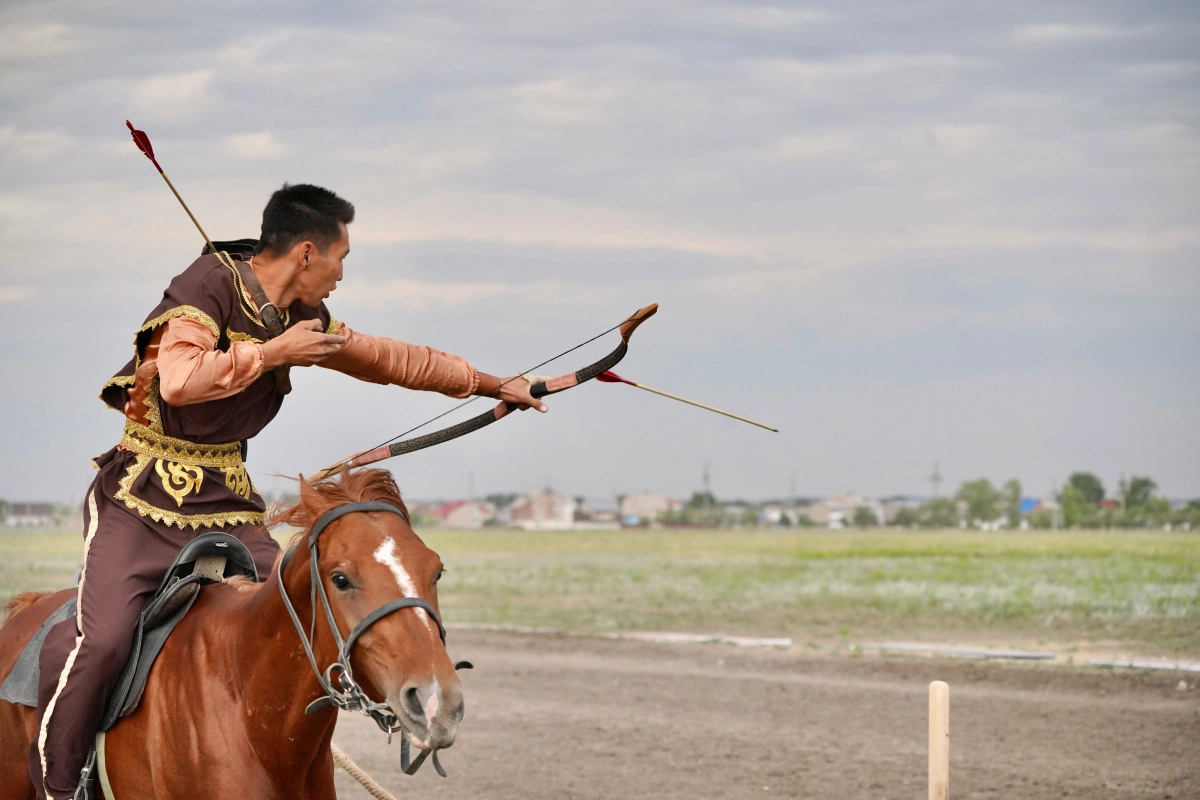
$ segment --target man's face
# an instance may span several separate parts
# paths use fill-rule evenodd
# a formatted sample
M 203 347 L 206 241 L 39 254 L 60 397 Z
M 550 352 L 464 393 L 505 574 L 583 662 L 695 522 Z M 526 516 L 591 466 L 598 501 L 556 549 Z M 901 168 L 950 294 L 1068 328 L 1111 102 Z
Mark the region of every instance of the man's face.
M 302 266 L 297 279 L 297 293 L 302 302 L 309 307 L 316 307 L 331 294 L 343 276 L 343 259 L 348 255 L 350 248 L 347 225 L 339 223 L 340 236 L 323 253 L 310 242 L 304 242 L 297 246 L 301 248 L 300 257 Z

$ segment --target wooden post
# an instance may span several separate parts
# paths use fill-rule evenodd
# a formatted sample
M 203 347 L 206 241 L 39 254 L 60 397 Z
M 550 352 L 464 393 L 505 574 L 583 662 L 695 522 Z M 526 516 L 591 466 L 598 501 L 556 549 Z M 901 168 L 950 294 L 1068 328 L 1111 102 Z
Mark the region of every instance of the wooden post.
M 929 764 L 928 769 L 929 791 L 929 800 L 949 800 L 949 688 L 947 683 L 940 681 L 933 681 L 929 688 Z

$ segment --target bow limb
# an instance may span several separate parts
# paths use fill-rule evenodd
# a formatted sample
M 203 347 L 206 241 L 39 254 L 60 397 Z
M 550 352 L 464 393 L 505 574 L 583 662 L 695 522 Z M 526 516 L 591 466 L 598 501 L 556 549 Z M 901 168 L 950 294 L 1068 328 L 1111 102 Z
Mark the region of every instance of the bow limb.
M 322 472 L 321 477 L 327 477 L 340 471 L 352 469 L 447 442 L 490 425 L 517 409 L 517 404 L 502 401 L 493 409 L 463 422 L 432 433 L 382 446 L 356 454 L 350 458 L 330 466 Z M 656 313 L 658 307 L 656 303 L 641 309 L 630 316 L 619 326 L 621 342 L 613 351 L 596 362 L 578 371 L 535 383 L 530 388 L 530 393 L 535 399 L 558 393 L 591 380 L 617 365 L 626 355 L 630 338 L 640 324 Z

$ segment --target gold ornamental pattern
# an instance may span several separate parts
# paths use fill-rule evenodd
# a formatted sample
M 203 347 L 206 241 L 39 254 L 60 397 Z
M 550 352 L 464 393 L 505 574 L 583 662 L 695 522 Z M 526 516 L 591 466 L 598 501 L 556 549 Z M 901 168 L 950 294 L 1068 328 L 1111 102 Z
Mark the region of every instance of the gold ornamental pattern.
M 178 506 L 182 507 L 184 497 L 194 492 L 199 494 L 203 483 L 204 473 L 200 467 L 191 466 L 156 458 L 155 467 L 156 471 L 160 477 L 164 491 L 169 495 L 174 498 Z

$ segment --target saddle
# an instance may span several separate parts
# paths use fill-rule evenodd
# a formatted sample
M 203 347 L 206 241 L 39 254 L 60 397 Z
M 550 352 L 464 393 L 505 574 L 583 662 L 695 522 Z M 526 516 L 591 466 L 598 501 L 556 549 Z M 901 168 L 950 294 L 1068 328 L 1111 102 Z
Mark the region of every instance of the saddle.
M 202 586 L 239 575 L 258 581 L 257 571 L 251 554 L 241 542 L 229 534 L 210 533 L 197 537 L 182 548 L 165 574 L 152 600 L 140 615 L 133 637 L 132 649 L 111 696 L 100 726 L 102 732 L 111 729 L 120 718 L 134 712 L 140 703 L 151 667 L 170 634 L 194 603 Z M 0 699 L 36 708 L 40 653 L 50 627 L 76 615 L 76 598 L 72 597 L 45 620 L 20 655 L 13 669 L 0 687 Z

